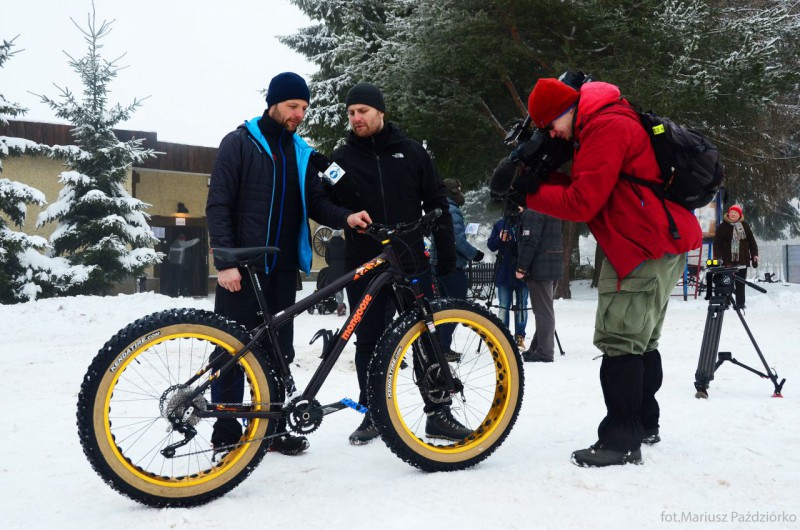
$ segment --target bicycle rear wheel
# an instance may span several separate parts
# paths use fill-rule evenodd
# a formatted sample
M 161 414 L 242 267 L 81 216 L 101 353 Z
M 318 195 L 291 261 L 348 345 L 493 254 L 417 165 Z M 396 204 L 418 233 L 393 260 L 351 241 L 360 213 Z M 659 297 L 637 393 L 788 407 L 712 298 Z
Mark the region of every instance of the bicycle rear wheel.
M 371 416 L 384 441 L 397 456 L 412 465 L 426 471 L 454 471 L 472 466 L 485 459 L 502 444 L 516 421 L 522 400 L 524 382 L 519 352 L 509 333 L 495 316 L 488 311 L 470 302 L 453 299 L 439 299 L 431 302 L 436 329 L 445 324 L 455 325 L 451 348 L 460 358 L 448 365 L 453 377 L 463 385 L 463 391 L 453 396 L 449 406 L 452 417 L 473 432 L 465 438 L 457 441 L 440 440 L 426 435 L 426 414 L 421 392 L 426 392 L 429 401 L 449 402 L 446 396 L 435 392 L 428 383 L 414 376 L 412 352 L 416 349 L 424 348 L 425 326 L 414 311 L 403 314 L 382 337 L 368 369 L 368 397 Z M 435 383 L 438 366 L 428 369 Z
M 166 416 L 183 402 L 192 390 L 207 380 L 213 371 L 204 374 L 190 386 L 184 383 L 209 364 L 210 356 L 232 354 L 242 349 L 249 340 L 247 330 L 207 311 L 183 309 L 156 313 L 138 320 L 120 331 L 106 343 L 94 359 L 84 379 L 78 399 L 77 419 L 80 439 L 84 452 L 95 470 L 113 489 L 143 504 L 160 507 L 192 506 L 202 504 L 220 496 L 237 486 L 258 464 L 269 446 L 268 436 L 275 431 L 275 421 L 252 419 L 244 426 L 242 437 L 221 456 L 215 456 L 211 444 L 214 419 L 191 415 L 188 422 L 198 432 L 186 445 L 177 448 L 174 457 L 166 457 L 160 452 L 169 445 L 184 440 L 184 435 L 172 430 Z M 267 410 L 270 402 L 279 400 L 277 378 L 261 356 L 249 351 L 233 369 L 240 372 L 244 381 L 244 398 L 241 403 L 213 404 L 208 390 L 190 402 L 197 410 L 235 407 L 241 410 Z

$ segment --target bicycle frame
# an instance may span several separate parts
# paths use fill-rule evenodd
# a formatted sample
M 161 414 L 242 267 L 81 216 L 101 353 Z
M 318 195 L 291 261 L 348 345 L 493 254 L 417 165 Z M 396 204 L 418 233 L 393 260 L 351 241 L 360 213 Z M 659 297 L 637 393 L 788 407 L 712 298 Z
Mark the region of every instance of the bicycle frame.
M 232 368 L 237 361 L 255 347 L 270 346 L 271 357 L 274 361 L 288 398 L 296 391 L 290 368 L 282 351 L 277 336 L 278 329 L 319 302 L 351 284 L 371 276 L 371 280 L 355 309 L 346 319 L 336 338 L 329 346 L 329 351 L 324 352 L 323 359 L 298 399 L 314 399 L 347 344 L 362 321 L 363 316 L 381 289 L 390 283 L 393 287 L 403 283 L 406 278 L 394 249 L 387 240 L 384 244 L 384 251 L 379 255 L 273 316 L 268 310 L 268 304 L 254 265 L 246 264 L 265 321 L 253 330 L 250 342 L 224 362 L 210 378 L 194 390 L 186 401 L 188 403 L 203 392 L 215 379 Z M 426 333 L 431 337 L 429 344 L 439 362 L 447 364 L 439 340 L 433 340 L 436 336 L 432 311 L 416 279 L 407 281 L 414 294 L 415 302 L 421 310 L 427 329 Z M 216 410 L 193 411 L 199 417 L 269 418 L 278 419 L 284 415 L 283 411 L 264 411 L 238 410 L 226 405 Z M 443 370 L 444 383 L 450 392 L 455 392 L 455 383 L 449 370 Z M 213 368 L 211 363 L 185 383 L 188 387 Z M 338 402 L 324 407 L 325 414 L 341 410 L 347 405 Z M 400 311 L 407 309 L 402 298 L 395 292 L 395 303 Z

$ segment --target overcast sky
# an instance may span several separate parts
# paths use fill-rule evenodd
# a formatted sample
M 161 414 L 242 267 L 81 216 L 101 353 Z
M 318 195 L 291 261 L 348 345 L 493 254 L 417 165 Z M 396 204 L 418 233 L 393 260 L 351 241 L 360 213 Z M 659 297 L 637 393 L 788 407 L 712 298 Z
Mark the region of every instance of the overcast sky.
M 264 112 L 265 104 L 260 92 L 275 74 L 290 70 L 308 77 L 317 67 L 277 41 L 276 36 L 290 34 L 313 23 L 287 0 L 166 0 L 94 0 L 98 22 L 115 19 L 111 33 L 102 41 L 101 56 L 110 60 L 126 54 L 118 63 L 127 66 L 110 85 L 109 102 L 127 105 L 135 99 L 150 96 L 129 121 L 120 124 L 119 128 L 158 132 L 158 140 L 216 147 L 223 136 L 243 121 Z M 77 59 L 86 54 L 87 45 L 70 18 L 85 27 L 92 5 L 91 0 L 0 0 L 0 39 L 9 40 L 18 35 L 14 49 L 18 51 L 0 70 L 0 95 L 29 109 L 23 120 L 59 122 L 52 110 L 29 91 L 56 99 L 60 93 L 54 83 L 79 95 L 84 91 L 80 79 L 69 66 L 65 51 Z

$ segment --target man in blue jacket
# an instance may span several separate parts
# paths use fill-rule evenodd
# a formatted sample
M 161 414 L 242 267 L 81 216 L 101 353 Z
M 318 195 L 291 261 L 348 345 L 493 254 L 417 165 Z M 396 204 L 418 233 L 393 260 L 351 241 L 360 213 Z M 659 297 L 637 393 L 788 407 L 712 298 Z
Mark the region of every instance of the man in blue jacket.
M 267 257 L 259 278 L 272 314 L 279 312 L 295 303 L 297 270 L 310 271 L 312 254 L 309 235 L 308 217 L 330 227 L 364 228 L 372 221 L 365 212 L 354 213 L 329 201 L 317 175 L 316 152 L 296 132 L 309 105 L 310 93 L 306 83 L 297 73 L 285 72 L 274 77 L 270 82 L 266 98 L 268 108 L 262 115 L 247 121 L 222 139 L 211 175 L 206 211 L 212 248 L 225 248 L 268 246 L 280 247 L 281 252 Z M 247 274 L 237 268 L 215 259 L 218 276 L 214 311 L 251 329 L 263 322 L 254 288 Z M 232 371 L 212 384 L 212 401 L 221 403 L 241 401 L 243 394 L 243 374 Z M 211 442 L 216 447 L 237 443 L 243 427 L 236 419 L 227 418 L 216 421 Z M 271 449 L 285 454 L 297 454 L 309 447 L 306 438 L 285 434 L 272 440 Z M 278 331 L 279 346 L 289 362 L 294 359 L 293 326 L 288 324 Z M 278 424 L 278 433 L 286 431 L 286 424 Z

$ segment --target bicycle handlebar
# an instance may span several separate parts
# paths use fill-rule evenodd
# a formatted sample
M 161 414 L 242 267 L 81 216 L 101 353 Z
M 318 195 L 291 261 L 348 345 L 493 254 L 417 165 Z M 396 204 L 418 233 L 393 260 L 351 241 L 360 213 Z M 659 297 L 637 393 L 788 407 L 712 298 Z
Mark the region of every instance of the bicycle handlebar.
M 372 223 L 366 229 L 366 233 L 375 239 L 380 240 L 409 233 L 421 227 L 426 235 L 430 234 L 436 219 L 442 215 L 442 209 L 436 208 L 422 216 L 419 220 L 411 222 L 401 223 L 393 225 L 386 225 L 378 223 Z

